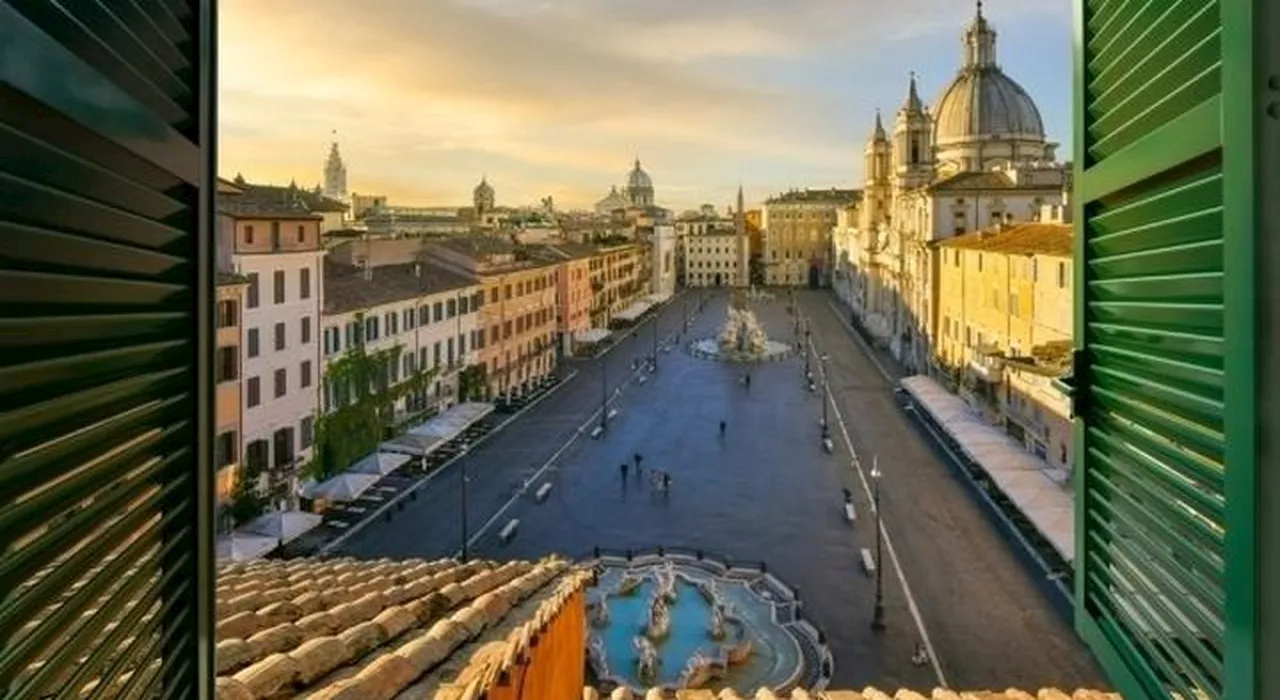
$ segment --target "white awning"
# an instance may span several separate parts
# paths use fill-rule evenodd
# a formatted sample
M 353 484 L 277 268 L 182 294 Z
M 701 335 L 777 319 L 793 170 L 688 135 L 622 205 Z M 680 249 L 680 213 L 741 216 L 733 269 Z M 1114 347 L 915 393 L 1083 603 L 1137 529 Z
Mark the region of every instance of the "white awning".
M 351 473 L 368 474 L 383 476 L 393 472 L 411 460 L 411 456 L 402 454 L 386 452 L 375 452 L 362 459 L 346 471 Z
M 980 467 L 1003 493 L 1067 562 L 1074 561 L 1074 499 L 1071 491 L 1055 481 L 1047 465 L 1014 442 L 1009 436 L 985 423 L 971 412 L 965 402 L 925 375 L 901 379 L 901 386 L 911 395 L 918 407 L 926 411 L 941 428 L 954 439 L 962 452 Z
M 601 328 L 591 328 L 574 333 L 574 341 L 578 343 L 588 344 L 592 344 L 600 342 L 606 339 L 611 335 L 611 331 Z
M 380 451 L 415 456 L 426 456 L 456 437 L 476 422 L 493 412 L 494 408 L 492 404 L 476 402 L 470 402 L 457 405 L 440 415 L 432 418 L 401 435 L 380 445 Z
M 355 500 L 377 482 L 381 477 L 367 474 L 342 473 L 324 482 L 310 484 L 302 489 L 302 494 L 305 498 L 344 502 Z
M 647 301 L 641 300 L 633 303 L 612 317 L 616 320 L 620 320 L 626 322 L 634 321 L 646 312 L 652 305 Z
M 215 556 L 218 561 L 242 562 L 261 558 L 273 551 L 281 544 L 277 538 L 260 535 L 237 533 L 233 532 L 229 535 L 218 536 L 215 542 Z
M 321 524 L 323 519 L 320 515 L 299 511 L 279 511 L 265 514 L 252 521 L 240 531 L 244 533 L 274 538 L 282 544 L 288 543 Z

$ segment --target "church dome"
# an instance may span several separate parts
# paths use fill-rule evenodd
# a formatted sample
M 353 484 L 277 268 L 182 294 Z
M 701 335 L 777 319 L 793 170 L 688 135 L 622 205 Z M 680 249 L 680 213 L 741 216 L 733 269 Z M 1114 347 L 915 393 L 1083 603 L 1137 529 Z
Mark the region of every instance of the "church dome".
M 950 143 L 996 138 L 1025 138 L 1039 140 L 1044 139 L 1044 127 L 1038 108 L 1023 88 L 996 67 L 962 71 L 940 97 L 933 109 L 935 121 L 935 144 L 943 145 Z
M 935 122 L 934 144 L 944 147 L 949 144 L 989 140 L 1028 140 L 1043 141 L 1045 136 L 1041 115 L 1033 100 L 1021 86 L 1002 71 L 995 61 L 996 34 L 983 16 L 978 2 L 978 13 L 965 29 L 965 61 L 957 75 L 935 104 L 932 111 Z
M 628 184 L 627 186 L 629 190 L 637 190 L 652 189 L 653 185 L 652 181 L 648 174 L 642 168 L 638 158 L 628 176 Z
M 478 196 L 483 195 L 492 196 L 494 193 L 494 189 L 487 181 L 487 177 L 481 179 L 481 181 L 474 189 L 474 194 Z

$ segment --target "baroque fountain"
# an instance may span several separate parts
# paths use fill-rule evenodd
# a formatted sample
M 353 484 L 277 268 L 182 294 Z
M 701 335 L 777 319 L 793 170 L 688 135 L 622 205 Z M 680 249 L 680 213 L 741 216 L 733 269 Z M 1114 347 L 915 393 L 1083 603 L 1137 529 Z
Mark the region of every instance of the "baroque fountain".
M 600 557 L 596 563 L 598 578 L 588 597 L 588 656 L 594 681 L 601 686 L 622 686 L 640 692 L 654 687 L 667 689 L 732 688 L 746 692 L 765 686 L 780 691 L 801 684 L 809 687 L 822 685 L 821 667 L 829 670 L 830 659 L 820 638 L 794 615 L 798 604 L 785 584 L 757 569 L 736 569 L 700 556 L 659 555 L 635 557 Z
M 790 345 L 769 339 L 763 326 L 749 306 L 748 299 L 759 297 L 752 292 L 736 289 L 732 295 L 725 322 L 717 337 L 695 340 L 689 346 L 692 353 L 697 356 L 736 362 L 754 362 L 781 359 L 789 355 L 792 350 Z

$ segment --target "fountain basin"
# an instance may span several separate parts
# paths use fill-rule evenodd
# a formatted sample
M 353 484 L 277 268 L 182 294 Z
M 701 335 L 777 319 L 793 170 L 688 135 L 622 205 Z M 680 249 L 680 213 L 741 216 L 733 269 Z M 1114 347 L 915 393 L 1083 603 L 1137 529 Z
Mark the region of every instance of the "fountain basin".
M 639 692 L 654 686 L 671 689 L 694 687 L 717 690 L 728 688 L 750 693 L 763 686 L 782 692 L 798 685 L 812 686 L 822 683 L 815 660 L 824 656 L 824 646 L 815 639 L 812 628 L 794 619 L 795 600 L 789 596 L 789 589 L 770 576 L 755 570 L 724 569 L 722 565 L 680 555 L 672 555 L 628 562 L 623 558 L 603 557 L 597 562 L 598 578 L 588 597 L 609 611 L 588 627 L 589 643 L 595 649 L 593 671 L 597 684 L 623 686 Z M 665 606 L 670 619 L 669 628 L 661 638 L 647 637 L 657 658 L 656 668 L 642 670 L 641 658 L 645 645 L 634 640 L 646 636 L 655 598 L 663 595 L 662 576 L 674 576 L 674 601 L 667 595 Z M 690 658 L 703 657 L 717 661 L 714 673 L 691 673 L 688 668 Z M 713 635 L 712 606 L 719 603 L 724 611 L 721 637 Z
M 794 348 L 788 344 L 766 339 L 762 348 L 753 351 L 739 352 L 735 349 L 723 347 L 717 338 L 705 338 L 692 341 L 688 346 L 690 353 L 696 357 L 731 362 L 745 363 L 775 361 L 787 358 L 794 352 Z

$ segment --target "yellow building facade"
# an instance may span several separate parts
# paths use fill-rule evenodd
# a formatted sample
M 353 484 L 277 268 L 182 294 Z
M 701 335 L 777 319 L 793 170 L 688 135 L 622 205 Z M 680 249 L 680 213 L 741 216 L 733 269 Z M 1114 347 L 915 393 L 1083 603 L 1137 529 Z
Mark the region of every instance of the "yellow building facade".
M 937 243 L 938 284 L 936 304 L 939 314 L 938 334 L 933 340 L 938 362 L 959 394 L 1049 464 L 1066 470 L 1071 463 L 1069 404 L 1052 386 L 1052 380 L 1066 372 L 1071 352 L 1073 301 L 1072 268 L 1072 226 L 1052 222 L 992 227 Z

